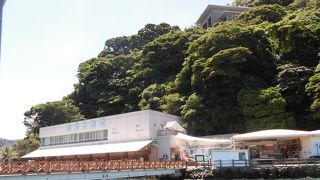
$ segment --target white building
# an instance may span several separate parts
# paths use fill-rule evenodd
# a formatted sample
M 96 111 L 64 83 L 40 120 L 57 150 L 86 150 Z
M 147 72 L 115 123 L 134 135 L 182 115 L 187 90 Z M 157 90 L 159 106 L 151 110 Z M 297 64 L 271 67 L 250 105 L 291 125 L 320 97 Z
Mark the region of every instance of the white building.
M 249 149 L 251 154 L 252 158 L 298 158 L 296 157 L 304 158 L 308 158 L 311 156 L 320 156 L 320 130 L 314 131 L 286 130 L 288 129 L 272 129 L 270 130 L 265 130 L 254 132 L 236 135 L 232 137 L 236 144 L 237 148 L 242 148 Z
M 172 115 L 150 110 L 143 110 L 145 111 L 140 111 L 104 117 L 69 123 L 46 127 L 40 129 L 39 137 L 41 141 L 41 145 L 39 149 L 24 156 L 23 158 L 42 159 L 75 159 L 79 158 L 84 159 L 104 159 L 108 160 L 123 159 L 132 159 L 157 160 L 165 154 L 169 154 L 170 147 L 166 146 L 163 149 L 163 144 L 170 143 L 158 138 L 158 131 L 165 130 L 164 128 L 167 123 L 173 121 L 180 122 L 181 118 L 177 116 Z
M 203 28 L 207 28 L 210 27 L 216 23 L 220 22 L 227 21 L 231 20 L 234 15 L 237 15 L 244 11 L 246 11 L 250 8 L 245 7 L 229 6 L 209 5 L 207 7 L 196 22 L 196 24 L 203 27 Z
M 97 159 L 112 160 L 123 160 L 127 159 L 134 160 L 154 161 L 163 160 L 176 160 L 180 159 L 181 152 L 183 151 L 192 156 L 198 154 L 197 151 L 202 152 L 207 152 L 206 156 L 210 156 L 209 151 L 211 148 L 231 147 L 231 140 L 212 139 L 192 137 L 184 134 L 185 130 L 180 124 L 181 118 L 177 116 L 150 110 L 140 111 L 98 118 L 69 123 L 40 128 L 39 137 L 41 141 L 41 145 L 39 149 L 22 157 L 27 159 L 68 160 L 78 159 L 85 160 L 93 160 Z

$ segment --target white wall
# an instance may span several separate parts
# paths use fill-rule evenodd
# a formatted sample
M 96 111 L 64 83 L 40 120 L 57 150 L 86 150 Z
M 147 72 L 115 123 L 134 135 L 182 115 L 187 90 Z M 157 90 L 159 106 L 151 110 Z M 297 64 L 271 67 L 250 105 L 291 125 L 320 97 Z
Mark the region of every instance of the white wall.
M 172 115 L 150 110 L 143 110 L 145 111 L 140 111 L 122 114 L 98 118 L 75 122 L 41 128 L 40 129 L 39 137 L 42 138 L 48 137 L 65 135 L 79 133 L 108 129 L 108 138 L 107 142 L 118 142 L 138 140 L 152 139 L 156 139 L 157 135 L 157 130 L 162 128 L 161 124 L 165 125 L 167 122 L 176 120 L 180 122 L 180 117 Z M 140 128 L 136 126 L 139 124 Z
M 300 157 L 305 158 L 309 158 L 307 157 L 311 156 L 311 142 L 310 144 L 311 138 L 307 136 L 308 137 L 300 137 L 301 145 L 301 152 Z
M 231 7 L 225 6 L 226 7 L 213 8 L 204 20 L 201 24 L 203 27 L 205 23 L 207 23 L 209 18 L 211 17 L 211 25 L 214 25 L 216 23 L 225 21 L 223 20 L 225 19 L 220 19 L 221 16 L 224 12 L 227 16 L 231 17 L 232 15 L 236 15 L 241 13 L 242 12 L 247 10 L 247 9 Z
M 170 151 L 170 136 L 161 136 L 157 139 L 158 157 L 161 158 L 164 156 L 165 153 L 168 157 L 167 161 L 168 160 L 172 159 L 171 158 Z
M 137 113 L 126 113 L 125 116 L 118 117 L 116 116 L 110 118 L 106 117 L 107 127 L 109 131 L 109 142 L 115 142 L 128 141 L 137 140 L 150 139 L 149 132 L 149 112 L 147 111 L 141 111 Z
M 181 118 L 178 116 L 173 115 L 159 112 L 151 110 L 149 110 L 150 114 L 149 113 L 150 122 L 149 126 L 150 132 L 150 136 L 152 139 L 156 139 L 157 137 L 157 130 L 163 130 L 163 128 L 166 124 L 168 122 L 172 121 L 176 121 L 180 123 L 181 123 Z
M 245 165 L 245 161 L 241 162 L 241 164 L 237 164 L 237 162 L 234 163 L 236 164 L 232 164 L 232 160 L 235 160 L 239 162 L 239 153 L 245 153 L 246 160 L 249 160 L 249 151 L 245 149 L 241 150 L 212 150 L 211 153 L 211 160 L 214 161 L 216 161 L 212 163 L 217 164 L 217 166 L 220 166 L 220 164 L 216 162 L 221 160 L 222 166 L 225 167 L 234 166 L 232 165 L 239 167 L 244 167 Z
M 107 125 L 106 127 L 105 117 L 100 117 L 102 118 L 98 118 L 81 121 L 70 123 L 63 124 L 51 126 L 40 128 L 39 136 L 40 138 L 56 136 L 72 134 L 79 133 L 94 131 L 96 131 L 106 129 Z
M 248 150 L 212 150 L 211 152 L 212 160 L 239 160 L 239 154 L 240 152 L 244 152 L 246 154 L 246 158 L 247 160 L 249 159 L 249 155 Z

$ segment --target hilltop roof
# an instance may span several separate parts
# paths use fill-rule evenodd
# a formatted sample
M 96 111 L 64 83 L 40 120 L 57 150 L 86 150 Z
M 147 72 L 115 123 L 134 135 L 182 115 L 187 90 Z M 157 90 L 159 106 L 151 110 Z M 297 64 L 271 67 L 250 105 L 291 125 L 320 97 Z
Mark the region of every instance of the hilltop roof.
M 204 20 L 212 10 L 219 10 L 233 12 L 239 12 L 239 11 L 241 12 L 246 10 L 250 8 L 246 7 L 234 6 L 229 6 L 213 5 L 208 5 L 204 11 L 200 16 L 198 20 L 197 19 L 196 24 L 199 24 L 204 21 Z

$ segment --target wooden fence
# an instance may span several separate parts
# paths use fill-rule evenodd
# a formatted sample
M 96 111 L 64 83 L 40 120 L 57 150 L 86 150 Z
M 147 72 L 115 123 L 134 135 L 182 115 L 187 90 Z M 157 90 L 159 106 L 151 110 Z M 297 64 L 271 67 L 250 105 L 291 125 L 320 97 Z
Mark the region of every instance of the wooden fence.
M 23 161 L 21 162 L 14 162 L 0 163 L 0 175 L 11 174 L 33 174 L 48 173 L 71 172 L 82 172 L 99 171 L 123 170 L 146 169 L 180 169 L 184 167 L 185 163 L 181 161 L 160 161 L 156 162 L 142 161 Z

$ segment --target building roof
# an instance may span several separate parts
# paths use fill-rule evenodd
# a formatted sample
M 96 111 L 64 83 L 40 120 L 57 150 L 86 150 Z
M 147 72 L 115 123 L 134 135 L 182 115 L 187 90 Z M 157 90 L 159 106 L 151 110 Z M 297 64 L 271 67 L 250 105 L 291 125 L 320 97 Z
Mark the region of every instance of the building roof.
M 234 135 L 238 135 L 240 133 L 232 133 L 228 134 L 222 134 L 212 135 L 200 136 L 200 138 L 216 139 L 231 139 Z
M 248 133 L 236 135 L 231 138 L 234 140 L 254 140 L 269 139 L 288 138 L 301 137 L 310 135 L 310 132 L 308 131 L 293 130 L 281 129 L 272 129 L 270 130 L 265 130 Z
M 153 141 L 151 140 L 144 140 L 146 141 L 142 141 L 126 142 L 120 143 L 104 144 L 94 145 L 74 146 L 70 147 L 48 148 L 39 148 L 39 149 L 28 154 L 22 157 L 23 158 L 33 158 L 46 157 L 67 156 L 81 155 L 98 154 L 110 153 L 125 152 L 129 152 L 138 151 Z
M 196 24 L 201 24 L 209 14 L 212 10 L 218 10 L 232 12 L 241 12 L 246 10 L 250 8 L 246 7 L 232 6 L 228 6 L 212 5 L 208 5 L 204 11 L 200 16 L 198 20 L 197 19 Z
M 40 138 L 53 136 L 54 135 L 50 134 L 52 131 L 57 132 L 59 132 L 59 135 L 65 135 L 75 133 L 72 129 L 72 131 L 65 130 L 70 126 L 70 129 L 77 126 L 78 124 L 78 128 L 74 131 L 81 132 L 87 132 L 105 129 L 106 125 L 107 124 L 109 120 L 113 120 L 126 119 L 129 117 L 139 116 L 142 115 L 146 117 L 144 118 L 150 118 L 154 115 L 162 116 L 162 117 L 166 118 L 170 118 L 174 120 L 180 121 L 181 117 L 174 115 L 157 111 L 151 110 L 140 110 L 142 111 L 137 111 L 119 114 L 101 117 L 83 120 L 79 121 L 60 124 L 45 127 L 41 127 L 40 129 L 39 136 Z M 93 121 L 98 124 L 94 127 L 85 126 L 88 128 L 83 128 L 79 126 L 81 122 L 82 123 L 90 124 Z
M 320 130 L 313 130 L 315 131 L 311 131 L 310 134 L 313 135 L 320 135 Z
M 171 122 L 167 122 L 164 128 L 167 129 L 180 132 L 184 133 L 187 131 L 176 121 L 169 121 Z
M 229 139 L 216 139 L 202 138 L 190 136 L 182 133 L 178 133 L 178 134 L 174 136 L 174 138 L 176 142 L 176 144 L 180 146 L 184 146 L 195 147 L 195 146 L 199 147 L 211 147 L 228 144 L 232 145 L 232 141 Z

